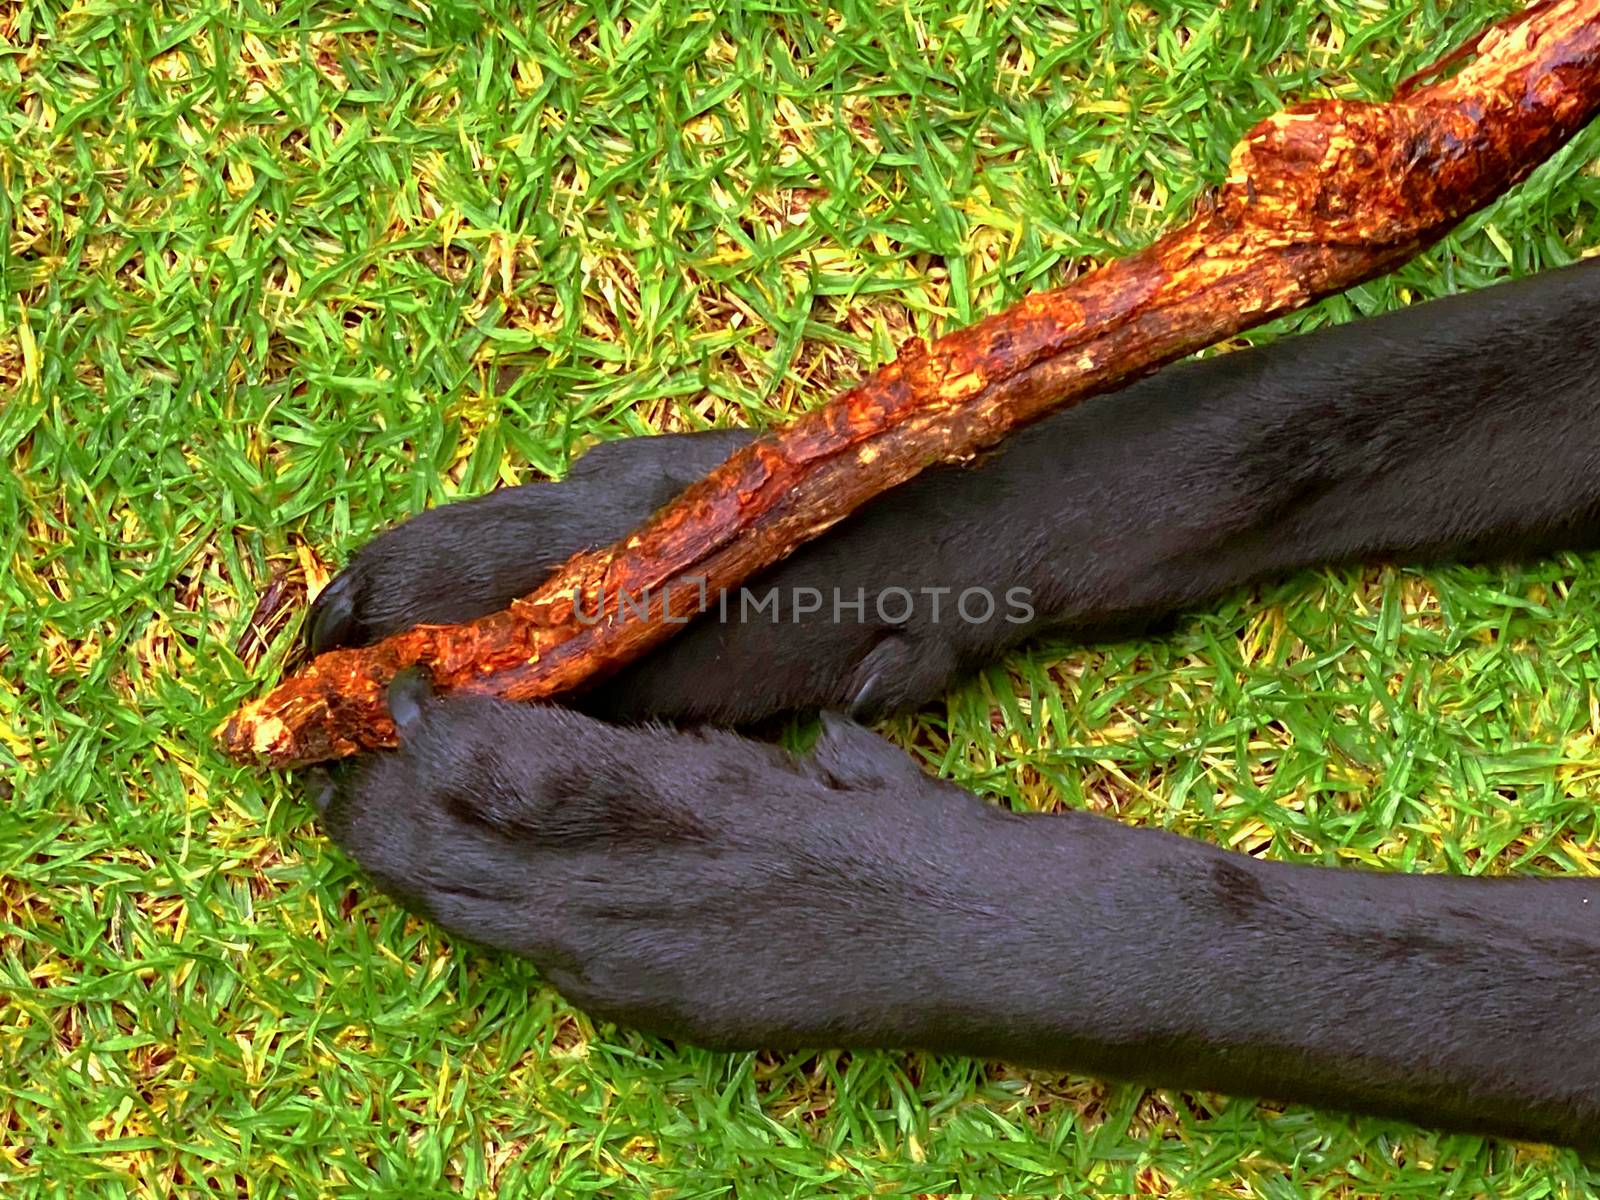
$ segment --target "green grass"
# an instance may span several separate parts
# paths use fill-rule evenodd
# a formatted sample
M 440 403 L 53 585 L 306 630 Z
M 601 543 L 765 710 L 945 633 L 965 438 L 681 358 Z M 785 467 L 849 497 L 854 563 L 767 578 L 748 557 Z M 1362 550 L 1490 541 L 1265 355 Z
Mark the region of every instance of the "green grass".
M 278 671 L 312 588 L 370 534 L 429 505 L 551 472 L 592 440 L 655 430 L 779 421 L 890 354 L 906 335 L 955 327 L 1152 237 L 1220 176 L 1238 133 L 1288 99 L 1377 95 L 1509 5 L 1496 3 L 1016 4 L 951 0 L 849 5 L 823 19 L 804 2 L 526 5 L 407 0 L 0 1 L 0 453 L 0 774 L 12 787 L 0 811 L 0 1193 L 7 1197 L 653 1194 L 809 1195 L 825 1190 L 1541 1197 L 1600 1186 L 1574 1155 L 1316 1112 L 914 1054 L 714 1055 L 591 1023 L 544 989 L 528 966 L 455 945 L 376 894 L 322 838 L 290 779 L 230 766 L 207 731 Z M 1566 556 L 1515 567 L 1309 573 L 1214 605 L 1159 641 L 1021 654 L 891 733 L 932 747 L 952 776 L 1016 806 L 1087 806 L 1275 857 L 1421 870 L 1596 872 L 1598 556 Z M 1402 272 L 1259 333 L 1260 339 L 1566 262 L 1600 244 L 1600 132 L 1590 130 L 1513 195 Z

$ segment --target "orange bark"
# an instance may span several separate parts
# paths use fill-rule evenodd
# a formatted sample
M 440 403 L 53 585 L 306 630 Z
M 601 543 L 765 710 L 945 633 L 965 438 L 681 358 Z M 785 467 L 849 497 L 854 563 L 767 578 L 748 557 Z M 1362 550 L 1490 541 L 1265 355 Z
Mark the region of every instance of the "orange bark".
M 1255 126 L 1233 153 L 1228 179 L 1192 219 L 1148 248 L 930 344 L 908 342 L 895 361 L 826 405 L 750 444 L 616 545 L 575 556 L 541 588 L 503 612 L 461 626 L 421 626 L 368 648 L 325 653 L 266 696 L 241 708 L 218 732 L 230 755 L 276 765 L 307 763 L 394 744 L 384 688 L 400 669 L 423 663 L 439 688 L 530 700 L 570 691 L 632 660 L 670 636 L 703 602 L 775 562 L 876 495 L 936 462 L 966 458 L 1020 425 L 1321 297 L 1391 270 L 1520 180 L 1570 138 L 1600 107 L 1600 0 L 1546 0 L 1490 28 L 1380 104 L 1325 99 L 1289 108 Z M 649 620 L 620 610 L 619 596 L 656 596 Z M 1423 85 L 1419 79 L 1470 58 L 1448 79 Z M 605 612 L 596 624 L 577 620 L 575 600 L 586 614 Z

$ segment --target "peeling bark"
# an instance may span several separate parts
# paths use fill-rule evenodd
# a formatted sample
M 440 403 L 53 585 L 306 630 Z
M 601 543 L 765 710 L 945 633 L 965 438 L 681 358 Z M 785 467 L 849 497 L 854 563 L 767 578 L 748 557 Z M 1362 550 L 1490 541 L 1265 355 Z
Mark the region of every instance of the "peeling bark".
M 461 626 L 423 626 L 363 649 L 330 651 L 236 714 L 217 731 L 223 747 L 234 757 L 283 767 L 394 745 L 384 689 L 397 672 L 417 663 L 429 668 L 437 688 L 525 700 L 554 696 L 599 678 L 667 639 L 702 603 L 783 557 L 867 501 L 937 462 L 963 460 L 1022 424 L 1401 264 L 1527 175 L 1580 129 L 1600 107 L 1600 0 L 1545 0 L 1494 26 L 1403 85 L 1386 105 L 1327 99 L 1291 107 L 1258 124 L 1234 150 L 1227 180 L 1189 222 L 1139 252 L 927 345 L 915 339 L 892 362 L 831 402 L 749 445 L 618 544 L 574 557 L 541 588 L 504 611 Z M 650 619 L 620 611 L 619 597 L 652 595 Z M 603 618 L 588 625 L 576 619 L 574 603 Z M 1465 60 L 1459 72 L 1436 83 L 1422 81 Z

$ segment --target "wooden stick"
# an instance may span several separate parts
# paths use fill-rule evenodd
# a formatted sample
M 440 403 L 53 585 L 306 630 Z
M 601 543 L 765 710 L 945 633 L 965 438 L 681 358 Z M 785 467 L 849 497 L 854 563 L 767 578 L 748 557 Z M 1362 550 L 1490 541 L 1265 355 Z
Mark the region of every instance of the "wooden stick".
M 397 672 L 418 663 L 430 668 L 436 688 L 523 700 L 554 696 L 599 678 L 665 640 L 713 598 L 793 551 L 870 499 L 937 462 L 962 460 L 1026 422 L 1403 263 L 1525 176 L 1569 139 L 1600 107 L 1600 0 L 1547 0 L 1491 27 L 1380 104 L 1325 100 L 1294 106 L 1259 123 L 1234 151 L 1227 181 L 1188 223 L 1139 252 L 930 344 L 909 341 L 892 362 L 830 403 L 751 443 L 616 545 L 572 557 L 544 586 L 504 611 L 461 626 L 422 626 L 363 649 L 328 652 L 228 720 L 217 732 L 224 748 L 237 758 L 281 766 L 313 762 L 395 744 L 384 691 Z M 622 596 L 652 596 L 649 620 L 621 608 Z M 1468 58 L 1457 74 L 1424 86 L 1419 80 Z

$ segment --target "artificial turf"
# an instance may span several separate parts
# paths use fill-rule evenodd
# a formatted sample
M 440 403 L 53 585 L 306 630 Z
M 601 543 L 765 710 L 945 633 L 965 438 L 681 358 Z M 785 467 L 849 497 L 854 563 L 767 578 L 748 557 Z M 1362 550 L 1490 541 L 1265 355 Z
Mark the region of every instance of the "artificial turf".
M 818 12 L 795 0 L 565 4 L 0 0 L 0 545 L 0 1196 L 811 1195 L 820 1191 L 1527 1197 L 1584 1193 L 1600 1182 L 1573 1154 L 1318 1112 L 917 1054 L 708 1054 L 588 1021 L 549 992 L 528 965 L 456 944 L 382 899 L 323 838 L 291 779 L 226 763 L 207 731 L 280 669 L 312 589 L 369 535 L 428 505 L 552 473 L 593 440 L 665 429 L 771 422 L 820 401 L 910 336 L 957 326 L 1152 238 L 1223 174 L 1228 150 L 1247 125 L 1287 101 L 1319 95 L 1377 97 L 1510 4 L 1336 2 L 1038 4 L 911 0 Z M 954 778 L 1016 807 L 1086 806 L 1272 857 L 1429 871 L 1595 873 L 1600 556 L 1568 555 L 1516 565 L 1308 573 L 1209 605 L 1162 638 L 1099 647 L 1037 646 L 888 729 Z M 1590 130 L 1517 191 L 1400 273 L 1252 335 L 1263 339 L 1566 262 L 1600 244 L 1600 130 Z

